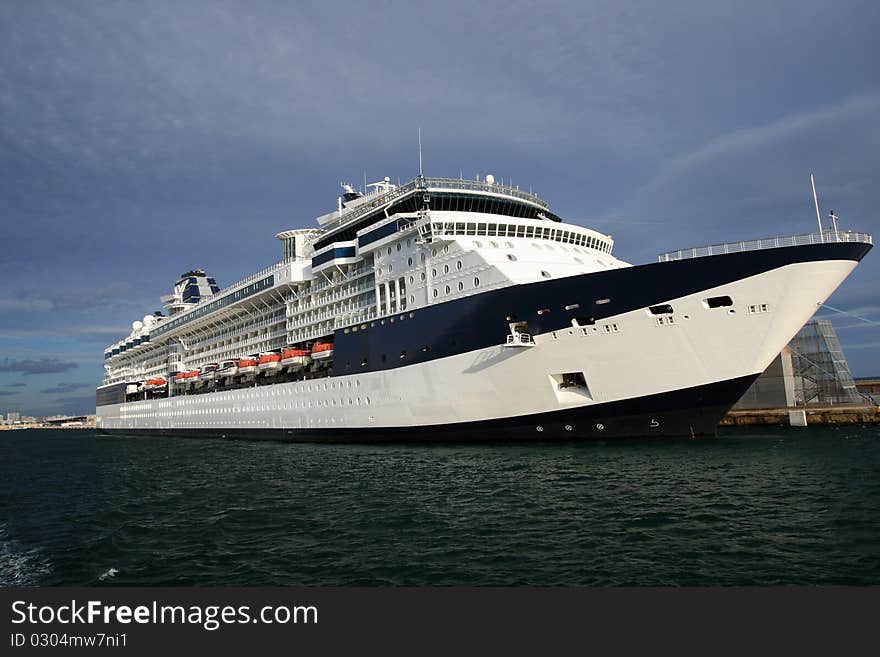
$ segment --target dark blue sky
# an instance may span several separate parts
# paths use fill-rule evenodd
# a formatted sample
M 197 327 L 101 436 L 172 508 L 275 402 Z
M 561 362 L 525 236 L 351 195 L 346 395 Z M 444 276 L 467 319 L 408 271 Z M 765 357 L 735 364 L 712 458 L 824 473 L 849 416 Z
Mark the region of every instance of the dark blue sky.
M 728 240 L 807 232 L 816 227 L 808 174 L 815 172 L 824 213 L 834 208 L 845 227 L 878 233 L 880 198 L 880 2 L 742 2 L 572 2 L 436 3 L 433 10 L 408 2 L 29 2 L 0 4 L 0 211 L 5 249 L 0 257 L 0 412 L 84 412 L 94 408 L 93 388 L 100 378 L 103 346 L 125 334 L 131 321 L 155 309 L 176 275 L 200 265 L 225 285 L 281 258 L 275 232 L 313 224 L 313 217 L 333 209 L 340 179 L 412 178 L 417 171 L 416 132 L 422 126 L 426 174 L 455 176 L 489 172 L 542 194 L 560 216 L 613 234 L 618 257 L 634 262 L 652 261 L 660 251 Z M 880 322 L 880 255 L 873 252 L 828 303 Z M 832 316 L 855 375 L 880 375 L 880 332 L 876 324 Z

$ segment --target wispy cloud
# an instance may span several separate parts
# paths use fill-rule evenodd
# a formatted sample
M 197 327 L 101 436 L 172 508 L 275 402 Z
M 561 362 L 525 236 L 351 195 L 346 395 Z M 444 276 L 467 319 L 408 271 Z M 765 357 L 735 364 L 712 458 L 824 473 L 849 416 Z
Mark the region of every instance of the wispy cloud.
M 15 359 L 7 358 L 0 361 L 0 372 L 16 372 L 28 375 L 55 373 L 61 373 L 78 367 L 77 363 L 53 358 L 31 359 Z
M 0 391 L 0 396 L 7 397 L 5 396 L 10 396 L 20 394 L 20 391 L 8 391 L 2 390 L 4 391 Z
M 41 393 L 46 394 L 62 394 L 86 388 L 92 387 L 92 384 L 82 383 L 60 383 L 58 385 L 40 390 Z

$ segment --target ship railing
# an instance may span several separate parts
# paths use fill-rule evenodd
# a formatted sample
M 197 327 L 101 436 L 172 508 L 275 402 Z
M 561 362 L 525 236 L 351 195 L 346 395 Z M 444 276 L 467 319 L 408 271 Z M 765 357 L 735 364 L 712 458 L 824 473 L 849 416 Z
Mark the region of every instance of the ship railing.
M 533 338 L 530 334 L 521 332 L 513 332 L 508 335 L 505 346 L 510 347 L 532 347 L 536 345 Z
M 461 179 L 425 177 L 412 180 L 389 191 L 382 191 L 374 192 L 369 195 L 370 200 L 342 214 L 337 220 L 324 228 L 335 228 L 365 215 L 415 190 L 446 189 L 456 190 L 489 192 L 522 199 L 535 204 L 545 209 L 549 207 L 547 203 L 535 194 L 513 187 L 496 183 L 490 184 L 484 181 L 473 181 Z
M 873 244 L 871 234 L 839 230 L 824 231 L 790 236 L 783 236 L 736 242 L 724 243 L 678 250 L 658 255 L 659 262 L 666 262 L 700 257 L 759 250 L 816 244 L 849 242 Z

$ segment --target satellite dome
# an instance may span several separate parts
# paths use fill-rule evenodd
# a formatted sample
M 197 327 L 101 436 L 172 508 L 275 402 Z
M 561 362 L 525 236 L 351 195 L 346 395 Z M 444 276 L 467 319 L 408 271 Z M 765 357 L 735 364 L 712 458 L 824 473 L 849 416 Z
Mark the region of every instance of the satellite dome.
M 143 326 L 143 322 L 135 320 L 132 324 L 132 331 L 135 332 L 139 331 Z
M 485 182 L 490 185 L 494 184 L 495 180 L 493 175 L 491 174 L 487 174 L 485 178 Z

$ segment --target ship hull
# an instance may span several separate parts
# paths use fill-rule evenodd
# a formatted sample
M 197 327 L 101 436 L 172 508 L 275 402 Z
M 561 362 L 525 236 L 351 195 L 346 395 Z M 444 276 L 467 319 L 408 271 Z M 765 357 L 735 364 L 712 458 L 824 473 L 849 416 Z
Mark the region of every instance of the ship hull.
M 256 438 L 297 441 L 541 440 L 713 435 L 719 420 L 864 256 L 870 245 L 834 243 L 739 253 L 633 267 L 487 291 L 472 297 L 399 314 L 353 332 L 337 330 L 334 340 L 334 377 L 98 407 L 98 428 L 101 433 Z M 535 346 L 509 348 L 503 346 L 512 322 L 526 322 Z M 650 308 L 666 304 L 673 313 L 656 315 Z M 713 306 L 710 300 L 729 297 L 731 305 Z

